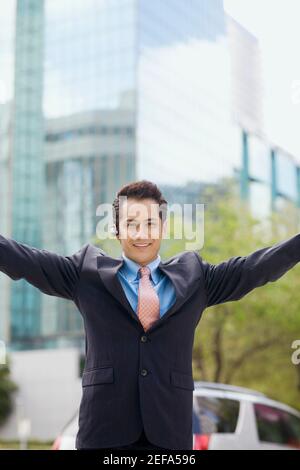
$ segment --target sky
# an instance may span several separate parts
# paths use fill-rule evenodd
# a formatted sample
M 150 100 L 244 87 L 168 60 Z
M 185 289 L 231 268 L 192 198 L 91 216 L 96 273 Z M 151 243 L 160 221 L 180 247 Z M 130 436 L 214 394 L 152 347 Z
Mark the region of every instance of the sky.
M 299 51 L 300 37 L 299 19 L 300 15 L 300 0 L 224 0 L 225 10 L 258 38 L 261 48 L 264 82 L 264 90 L 265 100 L 264 104 L 265 126 L 266 133 L 272 142 L 281 146 L 296 156 L 300 162 L 300 59 Z

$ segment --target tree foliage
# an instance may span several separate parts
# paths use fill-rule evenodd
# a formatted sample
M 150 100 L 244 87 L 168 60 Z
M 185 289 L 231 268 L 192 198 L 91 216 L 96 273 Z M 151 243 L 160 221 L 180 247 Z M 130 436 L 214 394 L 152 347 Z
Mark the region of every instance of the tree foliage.
M 10 373 L 8 365 L 1 365 L 0 368 L 0 426 L 4 424 L 6 420 L 9 416 L 12 411 L 13 407 L 13 394 L 17 389 L 16 385 L 10 378 Z

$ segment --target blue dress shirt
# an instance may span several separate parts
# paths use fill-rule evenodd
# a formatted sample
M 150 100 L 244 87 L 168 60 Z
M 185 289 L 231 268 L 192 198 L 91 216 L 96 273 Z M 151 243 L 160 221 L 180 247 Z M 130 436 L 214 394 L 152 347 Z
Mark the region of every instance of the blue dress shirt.
M 159 254 L 157 258 L 147 265 L 150 269 L 151 273 L 150 276 L 150 280 L 159 298 L 160 310 L 160 317 L 162 317 L 167 310 L 172 306 L 176 299 L 176 295 L 174 286 L 171 281 L 158 267 L 161 259 Z M 118 276 L 127 298 L 135 313 L 137 313 L 139 279 L 138 269 L 142 266 L 125 256 L 124 251 L 122 255 L 124 262 L 122 266 L 117 272 Z

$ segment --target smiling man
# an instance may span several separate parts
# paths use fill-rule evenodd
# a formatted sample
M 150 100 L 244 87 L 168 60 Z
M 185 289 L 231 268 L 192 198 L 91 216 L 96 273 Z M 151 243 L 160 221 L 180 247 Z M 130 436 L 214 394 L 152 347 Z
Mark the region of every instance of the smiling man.
M 175 292 L 172 282 L 159 268 L 161 261 L 159 251 L 162 239 L 166 232 L 167 203 L 163 198 L 157 187 L 146 182 L 140 182 L 126 187 L 120 190 L 113 204 L 115 219 L 115 233 L 122 246 L 124 263 L 118 271 L 119 280 L 133 309 L 137 314 L 144 327 L 149 326 L 167 311 L 175 301 Z M 143 319 L 143 312 L 147 308 L 147 318 Z M 148 313 L 152 305 L 152 314 Z
M 205 309 L 213 305 L 238 300 L 256 288 L 277 280 L 300 261 L 300 235 L 254 252 L 247 256 L 235 256 L 216 265 L 208 263 L 195 251 L 184 251 L 162 262 L 159 251 L 166 226 L 166 203 L 159 189 L 154 183 L 144 180 L 131 183 L 120 189 L 113 204 L 115 217 L 115 232 L 122 249 L 122 257 L 114 258 L 97 247 L 88 243 L 72 256 L 61 256 L 49 251 L 37 249 L 0 235 L 0 270 L 15 280 L 23 278 L 46 294 L 69 299 L 75 303 L 84 320 L 86 340 L 86 360 L 82 380 L 82 397 L 79 416 L 79 429 L 76 441 L 76 449 L 159 449 L 188 450 L 193 448 L 192 422 L 193 386 L 192 355 L 195 330 Z

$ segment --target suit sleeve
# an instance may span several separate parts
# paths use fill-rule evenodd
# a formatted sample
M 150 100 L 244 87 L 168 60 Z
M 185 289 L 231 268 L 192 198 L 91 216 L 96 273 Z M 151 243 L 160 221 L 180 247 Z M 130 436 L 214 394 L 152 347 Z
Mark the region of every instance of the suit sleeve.
M 79 280 L 81 268 L 88 244 L 84 245 L 79 251 L 70 256 L 61 256 L 50 251 L 35 248 L 0 235 L 0 270 L 14 280 L 24 279 L 44 293 L 50 295 L 73 300 L 77 284 Z
M 239 256 L 233 257 L 219 264 L 211 264 L 205 261 L 198 255 L 199 260 L 203 271 L 207 296 L 207 307 L 218 304 L 230 301 L 239 300 L 255 288 L 262 286 L 269 282 L 273 282 L 277 280 L 300 261 L 300 234 L 271 246 L 260 249 L 244 257 Z

